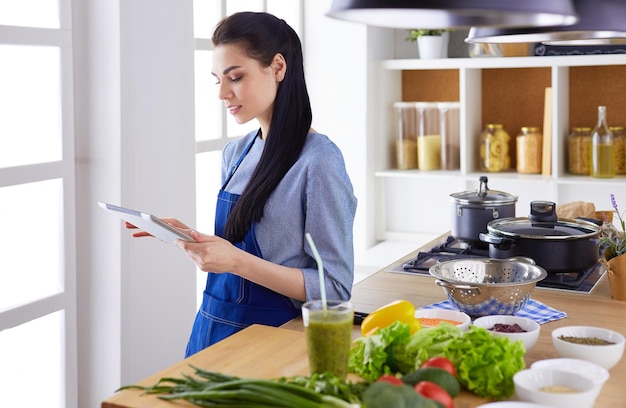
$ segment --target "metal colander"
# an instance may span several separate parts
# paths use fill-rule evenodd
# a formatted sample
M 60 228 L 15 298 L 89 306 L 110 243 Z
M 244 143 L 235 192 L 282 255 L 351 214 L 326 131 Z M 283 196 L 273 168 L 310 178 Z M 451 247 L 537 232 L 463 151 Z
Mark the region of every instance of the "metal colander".
M 436 278 L 436 284 L 443 288 L 447 295 L 450 302 L 460 310 L 474 317 L 499 314 L 513 314 L 521 309 L 527 301 L 537 282 L 548 276 L 546 270 L 536 265 L 532 259 L 524 257 L 516 257 L 507 259 L 477 258 L 445 261 L 433 265 L 429 270 L 430 274 Z

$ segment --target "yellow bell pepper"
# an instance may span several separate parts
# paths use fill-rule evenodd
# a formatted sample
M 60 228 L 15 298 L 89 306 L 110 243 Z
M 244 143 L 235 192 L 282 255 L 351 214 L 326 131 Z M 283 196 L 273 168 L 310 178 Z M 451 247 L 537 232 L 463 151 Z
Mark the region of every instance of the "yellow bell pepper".
M 411 334 L 412 334 L 421 329 L 421 325 L 419 321 L 415 316 L 415 308 L 413 304 L 405 300 L 397 300 L 386 305 L 367 315 L 362 322 L 361 327 L 361 332 L 363 336 L 374 334 L 378 329 L 386 327 L 396 321 L 400 321 L 409 325 Z

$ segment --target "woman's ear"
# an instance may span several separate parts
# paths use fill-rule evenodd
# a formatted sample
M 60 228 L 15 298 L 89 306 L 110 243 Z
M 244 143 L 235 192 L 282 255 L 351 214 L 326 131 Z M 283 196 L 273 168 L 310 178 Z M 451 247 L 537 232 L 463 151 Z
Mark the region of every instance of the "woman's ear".
M 271 64 L 274 74 L 276 82 L 282 82 L 286 73 L 287 64 L 282 54 L 277 53 L 274 57 Z

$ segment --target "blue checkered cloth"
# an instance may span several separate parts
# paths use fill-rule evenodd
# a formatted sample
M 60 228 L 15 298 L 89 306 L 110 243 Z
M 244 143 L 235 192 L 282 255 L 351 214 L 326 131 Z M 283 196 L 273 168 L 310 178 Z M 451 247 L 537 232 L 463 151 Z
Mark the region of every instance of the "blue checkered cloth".
M 543 324 L 548 322 L 562 319 L 567 317 L 566 313 L 550 307 L 539 301 L 529 298 L 523 307 L 517 312 L 513 314 L 516 316 L 529 318 L 540 324 Z M 440 302 L 421 307 L 423 309 L 434 309 L 459 310 L 448 300 Z M 489 310 L 489 305 L 482 305 L 478 307 L 484 312 Z M 504 314 L 501 310 L 498 314 Z

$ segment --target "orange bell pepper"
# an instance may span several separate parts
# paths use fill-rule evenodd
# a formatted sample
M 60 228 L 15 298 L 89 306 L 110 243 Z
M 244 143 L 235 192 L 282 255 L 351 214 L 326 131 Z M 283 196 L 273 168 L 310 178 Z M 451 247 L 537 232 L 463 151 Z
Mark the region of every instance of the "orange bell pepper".
M 361 332 L 363 336 L 374 334 L 378 329 L 386 327 L 396 321 L 400 321 L 409 325 L 411 334 L 412 334 L 421 329 L 421 324 L 415 316 L 415 308 L 413 304 L 405 300 L 397 300 L 386 305 L 367 315 L 362 322 L 361 327 Z

